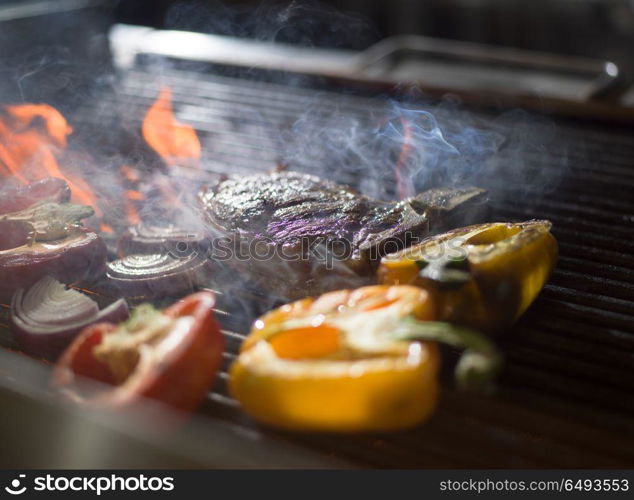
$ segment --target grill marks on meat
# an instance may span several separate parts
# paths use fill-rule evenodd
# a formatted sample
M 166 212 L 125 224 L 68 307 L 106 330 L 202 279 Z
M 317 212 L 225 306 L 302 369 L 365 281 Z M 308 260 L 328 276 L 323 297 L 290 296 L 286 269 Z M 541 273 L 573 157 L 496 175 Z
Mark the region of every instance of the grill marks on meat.
M 232 238 L 240 236 L 250 241 L 278 247 L 275 255 L 301 256 L 300 261 L 283 262 L 250 260 L 247 266 L 237 266 L 259 277 L 268 289 L 273 282 L 275 291 L 285 298 L 294 298 L 367 281 L 373 272 L 376 263 L 387 247 L 392 251 L 408 244 L 407 237 L 424 235 L 433 227 L 441 226 L 462 207 L 482 198 L 485 191 L 477 188 L 428 191 L 412 198 L 398 202 L 376 200 L 361 194 L 348 187 L 310 175 L 294 172 L 273 172 L 273 173 L 229 178 L 202 190 L 199 195 L 205 219 L 220 234 Z M 318 241 L 328 246 L 345 245 L 346 256 L 330 270 L 324 269 L 316 255 L 306 254 L 307 243 Z M 283 284 L 278 273 L 284 269 L 287 285 Z
M 311 176 L 291 172 L 287 173 L 277 173 L 230 178 L 202 194 L 202 198 L 212 223 L 226 230 L 238 230 L 282 240 L 292 237 L 303 236 L 315 233 L 337 235 L 343 237 L 347 235 L 346 224 L 350 222 L 355 223 L 355 214 L 363 215 L 360 197 L 349 188 Z M 338 213 L 347 217 L 346 223 L 330 226 L 330 220 Z

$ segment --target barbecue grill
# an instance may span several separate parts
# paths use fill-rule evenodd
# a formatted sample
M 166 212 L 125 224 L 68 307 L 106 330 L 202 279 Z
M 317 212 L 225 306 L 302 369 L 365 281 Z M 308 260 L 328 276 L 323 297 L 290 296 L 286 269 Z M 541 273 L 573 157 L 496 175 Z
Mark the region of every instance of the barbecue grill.
M 218 316 L 225 329 L 226 351 L 223 371 L 191 426 L 169 439 L 150 432 L 142 433 L 133 424 L 99 420 L 49 403 L 42 387 L 48 369 L 11 351 L 2 352 L 1 388 L 17 408 L 37 409 L 63 428 L 77 419 L 102 436 L 118 435 L 107 456 L 95 464 L 120 465 L 263 467 L 325 467 L 450 468 L 620 468 L 634 465 L 634 406 L 632 374 L 634 367 L 634 197 L 634 144 L 630 125 L 578 118 L 543 118 L 537 114 L 510 114 L 500 123 L 500 109 L 459 106 L 438 117 L 440 128 L 485 123 L 497 130 L 519 119 L 528 145 L 520 150 L 504 142 L 486 166 L 496 174 L 477 176 L 477 184 L 489 190 L 491 220 L 550 219 L 562 254 L 552 277 L 530 310 L 498 340 L 506 360 L 496 392 L 489 394 L 463 393 L 444 381 L 439 408 L 431 420 L 420 428 L 405 432 L 349 436 L 279 432 L 257 425 L 246 417 L 226 391 L 227 366 L 233 359 L 254 315 L 270 305 L 270 299 L 260 291 L 243 286 L 227 290 L 216 284 L 221 295 Z M 143 45 L 147 31 L 119 26 L 111 36 L 119 77 L 116 91 L 104 90 L 96 104 L 83 103 L 67 115 L 79 142 L 90 136 L 104 147 L 104 157 L 117 142 L 103 128 L 125 124 L 126 131 L 139 130 L 141 118 L 164 84 L 173 90 L 174 108 L 179 119 L 195 127 L 203 143 L 212 144 L 201 161 L 202 171 L 180 168 L 182 179 L 212 181 L 226 174 L 263 172 L 285 158 L 280 140 L 302 117 L 310 101 L 325 120 L 334 113 L 364 125 L 387 113 L 390 104 L 384 99 L 386 82 L 328 75 L 297 73 L 293 86 L 271 66 L 250 72 L 225 60 L 192 62 L 193 56 L 177 59 L 176 48 L 168 54 L 158 46 Z M 86 441 L 80 453 L 67 450 L 68 465 L 75 466 L 99 451 L 102 440 Z M 36 458 L 27 454 L 14 456 L 11 465 L 45 465 L 54 455 Z M 341 182 L 355 183 L 357 172 L 326 170 L 321 173 Z M 3 319 L 2 345 L 15 350 L 7 320 Z M 407 95 L 408 104 L 434 107 L 433 100 Z M 325 125 L 316 116 L 310 125 L 316 133 Z M 41 425 L 41 420 L 31 415 L 28 424 Z M 28 431 L 20 434 L 29 450 Z M 28 371 L 28 380 L 15 380 Z M 453 363 L 449 352 L 446 364 Z

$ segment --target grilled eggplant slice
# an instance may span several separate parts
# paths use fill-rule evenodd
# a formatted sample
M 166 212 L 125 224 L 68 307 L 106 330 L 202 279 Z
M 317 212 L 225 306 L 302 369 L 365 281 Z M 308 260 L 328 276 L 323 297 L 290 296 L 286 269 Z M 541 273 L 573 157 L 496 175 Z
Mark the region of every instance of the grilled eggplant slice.
M 401 201 L 381 201 L 363 195 L 348 187 L 304 173 L 278 171 L 267 174 L 231 177 L 200 191 L 199 196 L 204 218 L 218 238 L 214 247 L 216 257 L 245 272 L 261 286 L 285 299 L 314 295 L 339 288 L 362 285 L 370 282 L 381 256 L 406 246 L 430 232 L 450 227 L 468 209 L 482 204 L 485 191 L 474 187 L 459 189 L 435 189 Z

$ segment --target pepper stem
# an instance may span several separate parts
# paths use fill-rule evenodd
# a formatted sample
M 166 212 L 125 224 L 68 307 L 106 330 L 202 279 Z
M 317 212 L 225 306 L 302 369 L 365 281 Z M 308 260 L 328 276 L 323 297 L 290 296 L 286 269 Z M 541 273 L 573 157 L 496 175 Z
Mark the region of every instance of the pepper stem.
M 397 340 L 423 340 L 440 342 L 451 346 L 465 349 L 455 369 L 455 376 L 456 384 L 462 389 L 476 389 L 480 390 L 489 388 L 502 363 L 501 355 L 493 343 L 484 335 L 471 329 L 444 322 L 430 321 L 421 321 L 409 317 L 403 319 L 394 334 Z

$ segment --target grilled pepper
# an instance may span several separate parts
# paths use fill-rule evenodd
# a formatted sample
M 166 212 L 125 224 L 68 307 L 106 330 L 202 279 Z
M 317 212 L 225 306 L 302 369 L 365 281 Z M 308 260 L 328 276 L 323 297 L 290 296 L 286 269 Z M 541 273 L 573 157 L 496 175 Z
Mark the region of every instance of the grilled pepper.
M 435 307 L 428 292 L 413 286 L 369 286 L 353 290 L 343 290 L 327 293 L 316 299 L 307 298 L 275 309 L 256 321 L 251 333 L 244 342 L 239 356 L 230 369 L 229 386 L 232 394 L 252 417 L 266 424 L 287 429 L 340 432 L 393 430 L 415 426 L 430 416 L 436 404 L 438 389 L 437 374 L 440 362 L 436 343 L 416 340 L 444 340 L 471 348 L 459 364 L 463 382 L 489 374 L 497 363 L 495 351 L 487 341 L 470 332 L 458 331 L 443 324 L 423 321 L 434 319 Z
M 161 312 L 148 305 L 141 306 L 135 310 L 129 320 L 119 325 L 102 323 L 86 328 L 75 340 L 60 358 L 53 373 L 53 385 L 76 403 L 108 409 L 124 409 L 132 407 L 144 397 L 161 401 L 185 412 L 193 410 L 205 396 L 221 364 L 223 345 L 223 338 L 212 310 L 215 303 L 214 295 L 209 292 L 200 292 L 189 296 Z M 87 392 L 82 382 L 83 377 L 95 380 L 104 385 L 100 390 Z
M 490 331 L 498 330 L 512 324 L 531 304 L 549 277 L 557 259 L 557 242 L 550 232 L 551 222 L 538 220 L 519 223 L 488 223 L 461 228 L 428 238 L 419 244 L 387 256 L 382 259 L 378 272 L 379 282 L 386 284 L 406 284 L 419 286 L 427 290 L 434 299 L 439 319 Z

